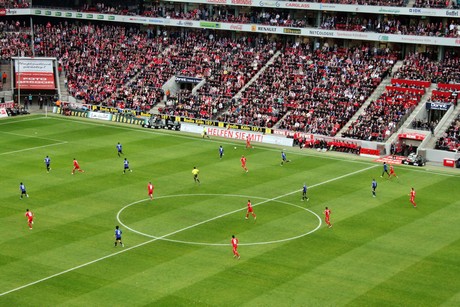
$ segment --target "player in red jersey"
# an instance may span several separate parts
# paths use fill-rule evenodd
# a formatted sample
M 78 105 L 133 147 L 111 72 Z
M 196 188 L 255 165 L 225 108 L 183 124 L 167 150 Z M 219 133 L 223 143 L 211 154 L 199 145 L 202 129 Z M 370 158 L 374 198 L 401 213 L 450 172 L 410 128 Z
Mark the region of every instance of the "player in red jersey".
M 410 201 L 412 204 L 415 209 L 417 207 L 415 201 L 416 192 L 415 191 L 413 187 L 412 187 L 409 196 L 410 194 Z
M 243 155 L 240 160 L 241 162 L 241 166 L 247 173 L 248 171 L 248 170 L 246 166 L 246 157 Z
M 330 220 L 331 210 L 327 208 L 329 207 L 325 207 L 324 216 L 325 214 L 325 221 L 329 228 L 333 227 L 332 226 L 331 222 L 330 224 Z
M 246 148 L 253 148 L 251 144 L 251 141 L 249 135 L 246 140 Z
M 77 160 L 74 157 L 73 163 L 73 167 L 74 165 L 72 172 L 73 175 L 77 169 L 79 172 L 83 172 L 85 171 L 81 169 Z
M 238 246 L 238 240 L 233 234 L 232 237 L 231 241 L 234 257 L 235 258 L 240 259 L 240 256 L 237 250 Z
M 149 182 L 147 187 L 148 191 L 148 194 L 151 200 L 153 200 L 153 195 L 154 187 L 152 183 L 150 182 Z
M 390 170 L 389 179 L 391 179 L 391 177 L 395 177 L 398 178 L 398 177 L 395 173 L 393 165 L 390 165 Z
M 256 216 L 253 210 L 251 201 L 249 200 L 248 199 L 247 208 L 247 213 L 245 218 L 248 219 L 249 214 L 251 213 L 254 219 L 255 220 L 256 220 Z
M 27 209 L 26 208 L 26 212 L 25 215 L 28 221 L 28 225 L 30 230 L 32 230 L 33 218 L 34 216 L 32 212 Z

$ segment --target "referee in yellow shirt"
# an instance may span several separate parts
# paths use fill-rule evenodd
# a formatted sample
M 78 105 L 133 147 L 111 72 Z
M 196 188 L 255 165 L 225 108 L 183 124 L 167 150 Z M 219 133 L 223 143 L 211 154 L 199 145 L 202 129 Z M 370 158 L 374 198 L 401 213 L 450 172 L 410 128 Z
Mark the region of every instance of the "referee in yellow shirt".
M 198 177 L 199 171 L 195 166 L 192 171 L 193 176 L 195 183 L 199 183 L 200 185 L 200 181 Z

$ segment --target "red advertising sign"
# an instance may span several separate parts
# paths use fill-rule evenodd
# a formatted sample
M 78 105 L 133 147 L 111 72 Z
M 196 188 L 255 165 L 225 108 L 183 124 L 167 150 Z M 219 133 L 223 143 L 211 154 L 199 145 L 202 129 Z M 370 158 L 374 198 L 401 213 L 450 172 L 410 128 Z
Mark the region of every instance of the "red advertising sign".
M 25 89 L 34 89 L 53 90 L 56 88 L 55 83 L 53 69 L 53 65 L 52 60 L 46 59 L 35 59 L 29 58 L 27 59 L 21 59 L 15 60 L 15 72 L 16 88 Z
M 403 134 L 399 134 L 398 137 L 401 138 L 417 140 L 422 140 L 426 137 L 425 136 L 424 134 L 416 133 L 401 133 Z
M 6 9 L 2 8 L 0 8 L 0 16 L 5 16 L 6 14 Z

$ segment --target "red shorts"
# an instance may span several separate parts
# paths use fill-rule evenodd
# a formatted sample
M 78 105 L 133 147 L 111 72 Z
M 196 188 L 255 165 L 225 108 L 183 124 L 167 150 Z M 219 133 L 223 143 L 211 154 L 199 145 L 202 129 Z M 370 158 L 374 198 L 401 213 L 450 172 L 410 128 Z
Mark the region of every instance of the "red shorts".
M 253 208 L 251 207 L 252 208 L 248 208 L 247 211 L 248 213 L 252 213 L 253 212 Z
M 330 221 L 330 217 L 325 217 L 326 224 L 327 223 Z
M 28 223 L 32 223 L 33 221 L 33 219 L 28 219 Z
M 246 168 L 246 164 L 245 164 L 240 165 L 244 168 L 245 166 Z

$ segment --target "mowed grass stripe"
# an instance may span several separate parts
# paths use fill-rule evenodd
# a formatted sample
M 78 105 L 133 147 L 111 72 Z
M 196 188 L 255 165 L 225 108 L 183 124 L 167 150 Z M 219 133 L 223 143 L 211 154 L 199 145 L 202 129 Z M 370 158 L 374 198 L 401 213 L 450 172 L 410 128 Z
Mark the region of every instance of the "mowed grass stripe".
M 251 304 L 298 278 L 352 251 L 357 250 L 392 231 L 391 224 L 401 226 L 434 213 L 438 209 L 423 210 L 433 199 L 449 204 L 454 195 L 444 195 L 436 184 L 441 177 L 420 176 L 420 171 L 407 168 L 396 168 L 401 181 L 379 181 L 378 198 L 371 199 L 370 182 L 375 173 L 380 174 L 379 167 L 309 190 L 311 201 L 302 203 L 320 214 L 327 204 L 333 208 L 334 230 L 322 229 L 314 235 L 286 243 L 267 246 L 241 246 L 242 261 L 233 261 L 230 248 L 196 247 L 157 241 L 90 265 L 0 298 L 0 302 L 29 304 L 26 299 L 32 294 L 39 301 L 54 305 L 67 304 L 113 305 L 119 296 L 130 297 L 131 305 L 155 303 L 234 305 Z M 90 171 L 76 175 L 69 182 L 71 162 L 56 161 L 56 178 L 53 183 L 45 181 L 41 150 L 37 150 L 39 157 L 24 157 L 10 160 L 6 165 L 15 167 L 20 178 L 28 178 L 32 165 L 40 165 L 31 184 L 40 200 L 39 212 L 44 228 L 31 236 L 25 227 L 23 213 L 16 190 L 13 194 L 16 202 L 4 206 L 8 211 L 12 204 L 18 208 L 18 226 L 24 236 L 33 238 L 36 253 L 10 271 L 6 265 L 0 268 L 3 277 L 15 283 L 18 268 L 36 263 L 38 275 L 42 265 L 46 272 L 55 264 L 60 267 L 73 263 L 79 264 L 85 259 L 94 260 L 95 254 L 113 252 L 112 235 L 116 211 L 129 202 L 146 197 L 145 181 L 152 177 L 157 187 L 155 193 L 166 195 L 187 191 L 191 193 L 233 193 L 276 197 L 285 193 L 293 193 L 282 198 L 300 204 L 300 189 L 305 177 L 310 185 L 359 168 L 356 163 L 293 154 L 287 154 L 294 162 L 279 167 L 279 150 L 256 146 L 255 151 L 227 150 L 223 162 L 217 159 L 218 141 L 188 136 L 183 137 L 167 132 L 158 134 L 153 131 L 106 126 L 123 133 L 118 134 L 104 133 L 104 129 L 88 129 L 83 133 L 66 133 L 66 138 L 75 139 L 74 147 L 65 145 L 64 150 L 81 154 L 80 163 Z M 313 285 L 315 280 L 304 279 L 304 284 L 272 297 L 271 304 L 281 305 L 300 301 L 299 292 L 304 291 L 306 284 Z M 123 177 L 121 162 L 114 147 L 117 141 L 122 142 L 135 172 Z M 416 186 L 421 215 L 412 218 L 407 194 L 411 184 Z M 275 225 L 264 232 L 279 231 L 286 227 L 286 214 L 280 214 L 278 219 L 274 210 L 265 214 Z M 215 222 L 206 231 L 194 233 L 191 238 L 206 238 L 206 232 L 214 231 L 215 241 L 219 240 L 217 231 L 232 224 Z M 23 256 L 10 251 L 14 243 L 0 241 L 3 250 L 10 250 L 5 263 L 20 263 Z M 254 170 L 247 174 L 241 171 L 239 157 L 241 153 L 247 154 L 253 163 Z M 194 185 L 190 171 L 199 158 L 203 185 Z M 366 230 L 373 228 L 358 221 L 367 215 L 373 216 L 382 215 L 372 226 L 378 230 L 365 235 Z M 145 242 L 145 238 L 125 231 L 126 247 Z M 330 295 L 328 289 L 313 288 L 310 303 Z M 252 224 L 242 222 L 238 235 L 242 241 L 251 234 Z M 385 224 L 385 209 L 389 218 L 397 217 L 399 212 L 409 212 L 400 219 Z M 339 284 L 332 270 L 326 274 L 335 288 Z M 85 147 L 85 134 L 96 133 L 100 138 L 90 136 L 91 144 Z M 190 210 L 183 211 L 199 215 L 199 206 L 191 204 Z M 64 118 L 60 121 L 71 132 L 73 123 Z M 229 240 L 227 231 L 223 229 L 221 243 Z M 368 289 L 371 301 L 376 301 L 379 296 Z M 188 160 L 187 150 L 192 148 L 196 156 Z M 59 260 L 57 255 L 63 248 L 65 260 Z M 155 136 L 155 146 L 149 142 L 150 136 Z M 11 173 L 14 190 L 18 184 Z M 443 296 L 453 295 L 451 287 Z M 14 223 L 14 218 L 10 215 L 8 223 L 3 225 Z M 46 231 L 51 231 L 52 235 L 46 241 Z M 441 197 L 428 191 L 440 191 Z M 263 216 L 265 210 L 254 208 Z M 32 197 L 27 204 L 33 204 L 36 199 Z M 155 202 L 145 204 L 154 209 Z M 38 134 L 50 135 L 44 129 Z M 96 282 L 87 282 L 93 275 Z M 47 245 L 56 247 L 46 251 Z M 67 162 L 66 171 L 60 170 Z M 187 237 L 188 231 L 179 234 Z M 342 295 L 335 289 L 337 298 Z M 356 272 L 357 276 L 366 272 Z M 30 275 L 22 277 L 30 280 Z
M 457 278 L 460 273 L 460 266 L 458 265 L 457 256 L 452 251 L 460 244 L 460 240 L 456 240 L 410 266 L 362 295 L 351 302 L 351 305 L 360 306 L 367 305 L 384 304 L 390 306 L 402 305 L 411 306 L 419 305 L 421 300 L 428 305 L 439 306 L 446 302 L 450 302 L 451 306 L 457 305 L 458 301 L 452 293 L 460 293 L 460 283 Z M 426 280 L 432 280 L 431 285 L 427 287 Z M 442 276 L 438 279 L 433 281 L 433 276 Z M 456 300 L 457 304 L 451 304 Z

